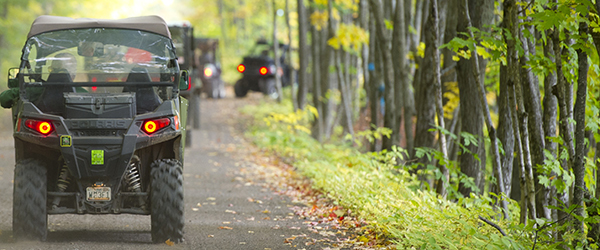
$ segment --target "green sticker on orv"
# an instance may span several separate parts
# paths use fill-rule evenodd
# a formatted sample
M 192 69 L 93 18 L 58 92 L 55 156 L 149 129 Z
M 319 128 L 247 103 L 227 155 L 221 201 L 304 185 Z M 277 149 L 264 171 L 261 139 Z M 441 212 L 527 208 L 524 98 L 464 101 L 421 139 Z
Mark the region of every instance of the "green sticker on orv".
M 103 165 L 104 163 L 104 150 L 92 150 L 91 153 L 91 158 L 92 165 Z

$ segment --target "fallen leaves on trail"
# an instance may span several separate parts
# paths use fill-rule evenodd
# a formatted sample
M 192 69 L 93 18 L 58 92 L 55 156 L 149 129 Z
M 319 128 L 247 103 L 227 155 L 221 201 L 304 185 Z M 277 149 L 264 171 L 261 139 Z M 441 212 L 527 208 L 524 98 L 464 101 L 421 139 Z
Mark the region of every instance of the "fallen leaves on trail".
M 233 228 L 226 226 L 220 226 L 219 229 L 232 230 Z
M 370 230 L 368 223 L 355 217 L 351 210 L 337 205 L 324 194 L 312 188 L 310 180 L 299 175 L 293 166 L 286 163 L 294 161 L 274 156 L 270 152 L 259 149 L 255 146 L 245 142 L 242 136 L 237 146 L 228 145 L 228 149 L 236 152 L 232 156 L 237 159 L 235 166 L 239 168 L 234 181 L 239 183 L 238 186 L 255 186 L 262 187 L 264 192 L 271 192 L 291 198 L 291 205 L 287 205 L 291 212 L 286 218 L 279 218 L 273 215 L 274 219 L 265 216 L 262 220 L 283 220 L 293 217 L 298 217 L 306 221 L 300 226 L 286 228 L 297 230 L 305 229 L 312 233 L 290 237 L 282 236 L 286 244 L 298 249 L 303 249 L 303 244 L 307 248 L 314 248 L 316 244 L 322 249 L 388 249 L 392 245 L 380 236 Z M 248 202 L 262 204 L 264 203 L 254 197 L 247 197 Z M 245 220 L 254 221 L 255 217 L 250 217 Z M 278 225 L 272 229 L 281 229 Z
M 169 239 L 168 238 L 165 242 L 165 244 L 167 244 L 169 246 L 174 246 L 175 243 L 173 242 Z
M 275 157 L 265 157 L 266 152 L 254 152 L 246 155 L 244 162 L 240 163 L 240 175 L 245 178 L 235 178 L 235 180 L 245 185 L 253 185 L 262 187 L 278 194 L 290 197 L 294 205 L 288 205 L 289 209 L 293 211 L 289 216 L 296 216 L 305 220 L 302 227 L 289 227 L 288 229 L 300 230 L 304 228 L 313 233 L 308 236 L 284 238 L 284 242 L 289 245 L 302 244 L 309 246 L 317 244 L 329 246 L 333 249 L 347 248 L 352 249 L 385 249 L 392 244 L 370 230 L 367 222 L 360 220 L 353 216 L 352 210 L 336 205 L 323 194 L 316 190 L 312 189 L 310 181 L 300 176 L 295 172 L 293 167 Z M 248 197 L 248 202 L 263 204 L 260 200 Z M 271 229 L 280 229 L 280 225 L 276 225 Z M 270 210 L 266 209 L 261 212 L 267 214 Z M 272 220 L 269 216 L 262 220 Z M 294 243 L 300 240 L 305 243 Z

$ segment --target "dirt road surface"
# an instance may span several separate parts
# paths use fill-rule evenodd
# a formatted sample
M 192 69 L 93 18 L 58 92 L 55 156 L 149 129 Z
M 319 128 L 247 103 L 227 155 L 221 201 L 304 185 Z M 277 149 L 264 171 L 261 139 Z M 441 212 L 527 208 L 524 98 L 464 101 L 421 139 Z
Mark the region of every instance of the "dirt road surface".
M 228 98 L 216 100 L 202 98 L 201 111 L 201 129 L 193 131 L 193 146 L 185 151 L 184 177 L 185 213 L 185 234 L 183 243 L 171 246 L 167 244 L 152 244 L 150 232 L 150 217 L 139 215 L 49 215 L 49 232 L 47 242 L 15 242 L 12 237 L 12 207 L 14 156 L 12 135 L 9 129 L 4 129 L 0 134 L 0 249 L 188 249 L 324 249 L 329 247 L 313 240 L 318 236 L 307 227 L 305 221 L 295 216 L 291 208 L 302 205 L 293 203 L 289 197 L 280 195 L 261 184 L 261 180 L 252 179 L 243 173 L 251 163 L 243 156 L 248 153 L 248 145 L 241 137 L 239 120 L 236 108 L 264 97 L 259 94 L 242 99 L 233 98 L 231 93 Z

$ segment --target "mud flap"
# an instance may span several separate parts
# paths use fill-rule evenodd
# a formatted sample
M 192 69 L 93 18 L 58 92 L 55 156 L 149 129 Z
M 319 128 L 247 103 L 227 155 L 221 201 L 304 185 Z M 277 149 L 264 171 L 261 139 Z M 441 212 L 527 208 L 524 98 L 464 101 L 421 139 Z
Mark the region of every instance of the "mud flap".
M 179 97 L 180 103 L 179 102 L 180 109 L 180 124 L 182 133 L 181 154 L 183 157 L 185 146 L 190 146 L 191 144 L 191 134 L 187 128 L 188 120 L 188 109 L 189 103 L 187 99 L 183 97 Z M 182 161 L 183 163 L 183 158 Z

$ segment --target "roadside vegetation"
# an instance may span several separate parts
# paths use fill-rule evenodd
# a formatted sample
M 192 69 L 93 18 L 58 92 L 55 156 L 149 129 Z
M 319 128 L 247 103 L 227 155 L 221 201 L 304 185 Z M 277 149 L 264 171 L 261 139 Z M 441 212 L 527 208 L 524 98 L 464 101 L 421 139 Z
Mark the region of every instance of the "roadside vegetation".
M 408 170 L 414 166 L 407 164 L 399 164 L 396 159 L 402 158 L 402 149 L 395 147 L 392 151 L 370 152 L 362 152 L 355 141 L 345 138 L 337 138 L 336 143 L 319 143 L 310 134 L 309 126 L 316 113 L 312 107 L 294 112 L 291 103 L 286 101 L 279 103 L 266 101 L 258 105 L 245 106 L 241 111 L 246 114 L 251 114 L 254 118 L 246 134 L 256 145 L 276 155 L 292 166 L 302 175 L 310 180 L 313 188 L 324 193 L 333 203 L 351 211 L 353 215 L 368 222 L 369 227 L 379 233 L 399 249 L 530 249 L 536 244 L 535 249 L 552 249 L 558 244 L 548 237 L 548 227 L 535 229 L 531 226 L 526 227 L 519 223 L 519 216 L 518 206 L 515 201 L 511 201 L 509 214 L 512 219 L 489 224 L 482 220 L 494 221 L 499 215 L 491 195 L 462 197 L 451 200 L 442 198 L 432 190 L 423 187 L 416 175 L 410 174 Z M 365 138 L 379 138 L 387 132 L 383 131 L 364 135 Z

